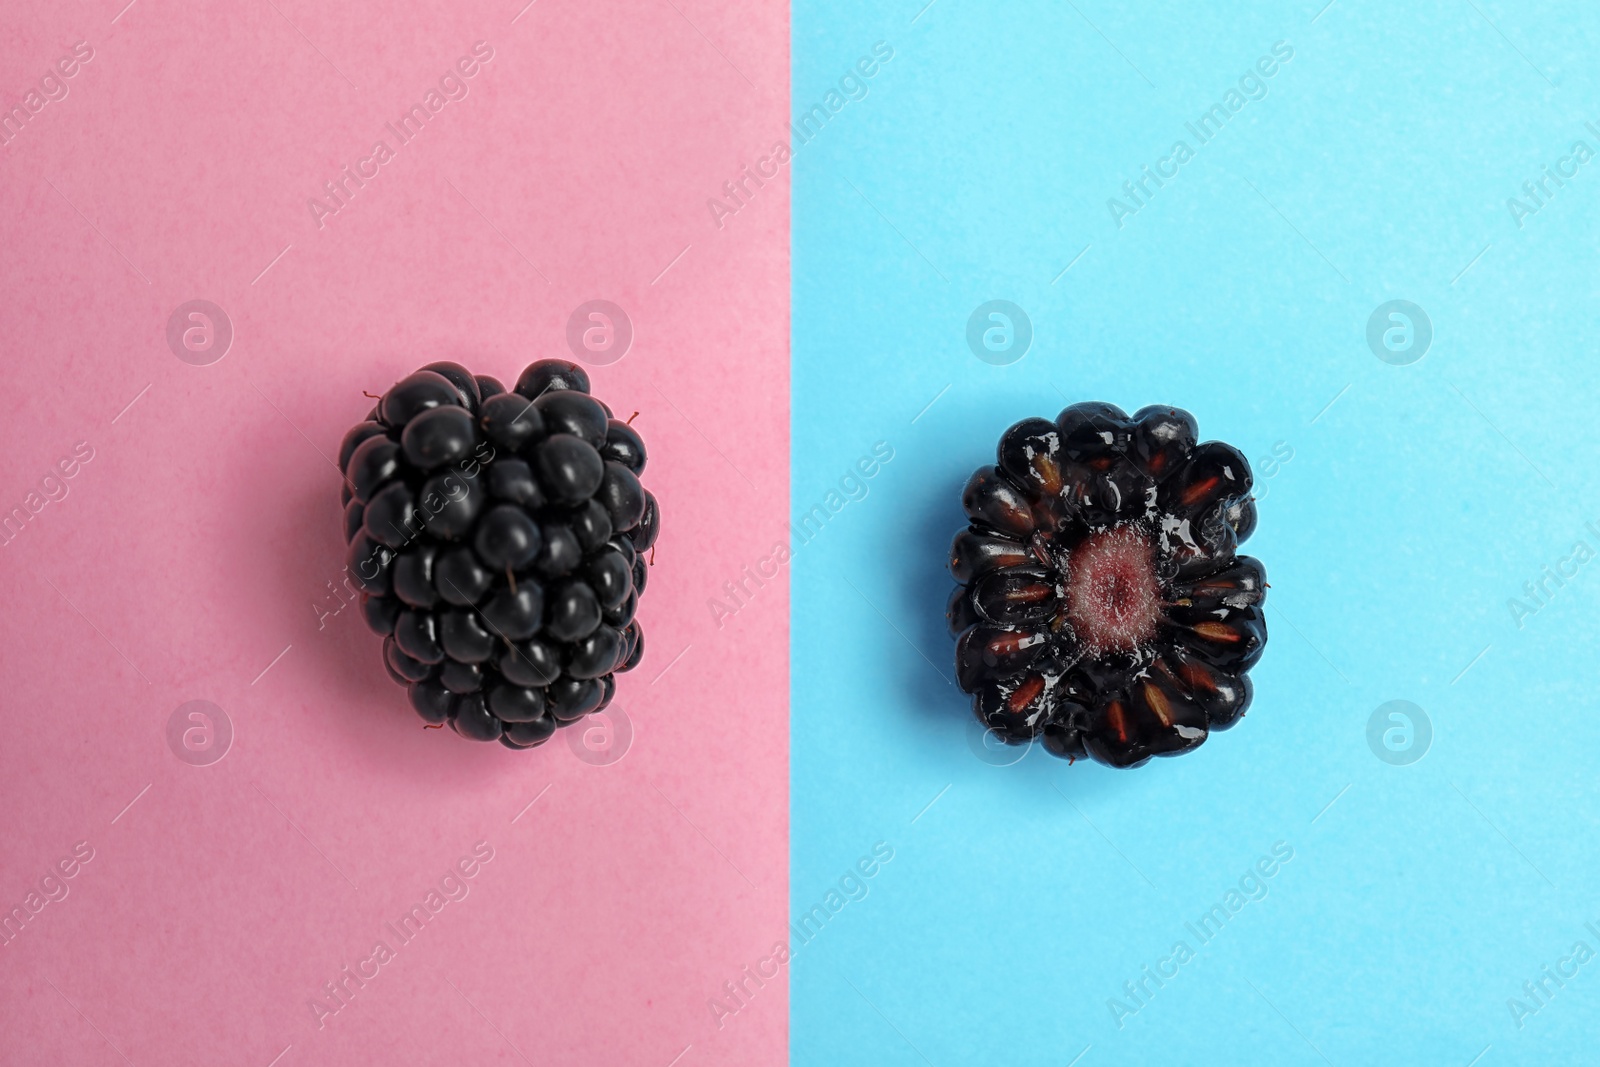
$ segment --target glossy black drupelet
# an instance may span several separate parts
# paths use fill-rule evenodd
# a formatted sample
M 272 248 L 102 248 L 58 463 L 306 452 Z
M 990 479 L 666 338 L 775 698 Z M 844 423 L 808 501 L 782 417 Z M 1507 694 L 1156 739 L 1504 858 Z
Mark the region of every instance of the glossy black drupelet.
M 525 749 L 544 743 L 557 729 L 607 705 L 615 691 L 614 673 L 634 668 L 643 652 L 642 630 L 634 615 L 644 584 L 644 553 L 659 533 L 658 502 L 638 481 L 647 455 L 639 433 L 590 396 L 586 371 L 562 360 L 543 360 L 528 366 L 509 393 L 497 381 L 448 362 L 430 364 L 392 386 L 368 417 L 348 432 L 340 448 L 349 575 L 362 592 L 363 617 L 384 639 L 383 660 L 392 679 L 408 688 L 412 708 L 430 725 L 449 724 L 463 736 Z
M 1248 673 L 1266 645 L 1264 570 L 1258 561 L 1236 551 L 1256 526 L 1250 467 L 1238 450 L 1219 442 L 1198 443 L 1197 423 L 1189 413 L 1172 407 L 1146 407 L 1131 417 L 1108 403 L 1081 403 L 1066 408 L 1055 420 L 1027 419 L 1011 427 L 1000 440 L 996 466 L 978 469 L 962 496 L 970 524 L 953 541 L 950 570 L 959 583 L 948 606 L 959 686 L 971 695 L 978 720 L 1010 744 L 1039 740 L 1050 753 L 1070 760 L 1085 756 L 1115 767 L 1136 767 L 1152 757 L 1182 754 L 1238 721 L 1250 704 L 1252 691 Z

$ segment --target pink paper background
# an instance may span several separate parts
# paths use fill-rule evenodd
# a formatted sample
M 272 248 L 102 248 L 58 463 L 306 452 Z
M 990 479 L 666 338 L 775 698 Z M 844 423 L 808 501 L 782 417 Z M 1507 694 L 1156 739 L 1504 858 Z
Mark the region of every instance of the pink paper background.
M 754 1064 L 785 1060 L 787 991 L 781 975 L 719 1030 L 706 1002 L 784 935 L 787 879 L 787 592 L 780 579 L 719 630 L 705 601 L 777 539 L 787 510 L 788 189 L 775 185 L 719 232 L 704 203 L 782 131 L 787 105 L 787 7 L 704 0 L 502 3 L 108 0 L 62 5 L 26 0 L 0 10 L 0 104 L 13 104 L 80 38 L 96 55 L 0 154 L 5 418 L 0 426 L 0 512 L 20 503 L 78 440 L 95 455 L 0 554 L 0 696 L 6 729 L 0 744 L 0 912 L 11 910 L 81 840 L 95 856 L 0 954 L 0 1062 L 23 1064 Z M 580 763 L 562 737 L 528 754 L 421 729 L 352 606 L 318 624 L 316 609 L 343 568 L 337 475 L 328 458 L 375 393 L 422 362 L 449 357 L 510 382 L 530 359 L 564 355 L 567 314 L 592 297 L 616 301 L 632 316 L 637 339 L 622 362 L 592 370 L 597 393 L 644 431 L 665 522 L 642 611 L 648 654 L 616 695 L 637 733 L 627 757 L 608 767 Z M 480 39 L 494 59 L 320 231 L 305 204 Z M 167 350 L 167 316 L 190 298 L 212 299 L 231 316 L 237 338 L 220 363 L 194 368 Z M 237 732 L 228 756 L 206 768 L 182 764 L 166 746 L 168 715 L 196 698 L 221 705 Z M 385 929 L 483 839 L 495 855 L 414 941 L 400 948 Z M 383 938 L 396 956 L 319 1030 L 307 1002 Z

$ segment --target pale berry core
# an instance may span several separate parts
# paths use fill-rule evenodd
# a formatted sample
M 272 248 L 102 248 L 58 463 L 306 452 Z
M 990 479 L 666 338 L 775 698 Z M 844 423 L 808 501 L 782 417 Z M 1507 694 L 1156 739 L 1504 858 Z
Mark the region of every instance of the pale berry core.
M 1154 548 L 1149 538 L 1132 526 L 1121 526 L 1088 536 L 1072 550 L 1068 561 L 1066 591 L 1068 617 L 1080 641 L 1093 653 L 1136 649 L 1154 635 L 1161 613 L 1160 589 L 1156 578 Z

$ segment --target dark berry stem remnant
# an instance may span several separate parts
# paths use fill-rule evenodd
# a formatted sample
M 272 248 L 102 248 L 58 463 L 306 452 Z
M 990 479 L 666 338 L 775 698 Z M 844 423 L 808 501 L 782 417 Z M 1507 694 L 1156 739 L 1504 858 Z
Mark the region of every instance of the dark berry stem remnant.
M 1265 649 L 1265 573 L 1259 561 L 1236 552 L 1257 524 L 1249 465 L 1237 448 L 1218 442 L 1198 443 L 1198 426 L 1188 411 L 1148 406 L 1131 417 L 1108 403 L 1081 403 L 1068 407 L 1053 421 L 1029 418 L 1011 427 L 1001 438 L 996 465 L 975 471 L 962 497 L 970 525 L 953 540 L 950 569 L 959 584 L 948 609 L 959 685 L 971 695 L 976 717 L 1007 743 L 1024 744 L 1038 738 L 1050 753 L 1070 760 L 1085 756 L 1115 767 L 1136 767 L 1152 757 L 1185 753 L 1239 720 L 1253 696 L 1248 674 Z
M 658 502 L 639 482 L 647 456 L 639 433 L 591 395 L 587 372 L 573 363 L 546 359 L 526 367 L 512 391 L 453 362 L 432 363 L 395 384 L 345 437 L 340 450 L 349 573 L 363 592 L 361 608 L 369 626 L 384 638 L 383 659 L 392 679 L 407 688 L 412 706 L 430 727 L 448 723 L 463 737 L 528 749 L 612 701 L 616 673 L 633 669 L 643 656 L 643 632 L 634 615 L 646 581 L 644 556 L 659 532 Z

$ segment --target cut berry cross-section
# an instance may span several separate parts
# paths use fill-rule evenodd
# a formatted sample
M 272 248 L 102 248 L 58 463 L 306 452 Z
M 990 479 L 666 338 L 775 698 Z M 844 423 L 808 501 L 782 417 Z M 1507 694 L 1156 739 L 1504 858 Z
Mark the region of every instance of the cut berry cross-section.
M 1070 760 L 1084 756 L 1120 768 L 1191 750 L 1244 715 L 1253 694 L 1247 672 L 1259 659 L 1266 641 L 1264 568 L 1236 550 L 1257 524 L 1249 464 L 1237 450 L 1220 442 L 1198 443 L 1197 423 L 1189 413 L 1172 407 L 1146 407 L 1131 417 L 1108 403 L 1082 403 L 1068 407 L 1053 421 L 1036 418 L 1017 423 L 1000 438 L 996 465 L 975 471 L 962 497 L 970 525 L 953 542 L 949 569 L 960 584 L 950 601 L 949 621 L 956 643 L 956 677 L 982 723 L 1008 744 L 1040 741 L 1050 753 Z
M 408 688 L 411 705 L 429 726 L 448 722 L 459 735 L 521 749 L 543 744 L 557 729 L 607 705 L 615 692 L 615 674 L 634 668 L 643 654 L 643 632 L 634 616 L 644 586 L 643 553 L 659 533 L 659 504 L 639 482 L 647 454 L 639 432 L 590 395 L 587 373 L 576 364 L 546 359 L 524 369 L 513 392 L 454 363 L 432 363 L 392 386 L 367 418 L 347 432 L 340 449 L 348 571 L 362 593 L 363 614 L 372 630 L 384 636 L 383 661 L 394 680 Z

